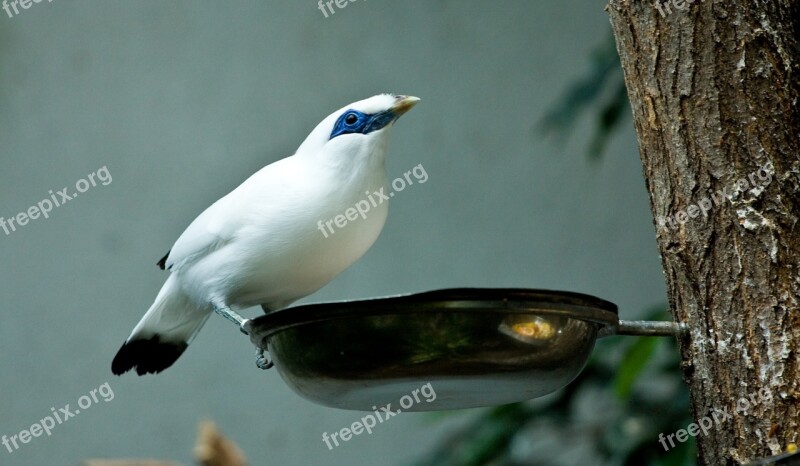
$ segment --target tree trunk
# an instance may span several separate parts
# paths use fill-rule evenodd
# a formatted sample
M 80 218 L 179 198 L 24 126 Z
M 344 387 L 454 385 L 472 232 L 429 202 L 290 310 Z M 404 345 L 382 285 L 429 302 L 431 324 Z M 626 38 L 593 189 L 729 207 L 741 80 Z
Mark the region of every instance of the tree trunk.
M 666 448 L 696 434 L 700 464 L 734 464 L 780 453 L 800 438 L 800 199 L 800 7 L 795 0 L 742 1 L 682 0 L 610 0 L 609 11 L 631 103 L 673 317 L 689 326 L 688 334 L 681 343 L 684 377 L 691 389 L 693 414 L 700 426 L 653 443 Z

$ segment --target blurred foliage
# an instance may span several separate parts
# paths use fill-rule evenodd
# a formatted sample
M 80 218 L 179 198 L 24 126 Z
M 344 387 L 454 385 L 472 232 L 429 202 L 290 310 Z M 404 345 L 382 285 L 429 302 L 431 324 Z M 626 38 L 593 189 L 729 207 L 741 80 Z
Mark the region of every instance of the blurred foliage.
M 546 134 L 552 134 L 560 140 L 566 140 L 581 113 L 596 109 L 594 131 L 587 149 L 589 156 L 596 160 L 603 154 L 610 136 L 619 128 L 623 115 L 631 113 L 619 59 L 613 37 L 609 34 L 608 38 L 592 52 L 590 59 L 590 68 L 586 74 L 571 85 L 553 107 L 547 111 L 539 124 L 539 130 Z
M 573 465 L 577 464 L 681 466 L 694 464 L 695 446 L 693 437 L 666 452 L 659 441 L 659 433 L 667 435 L 690 424 L 688 389 L 680 378 L 678 346 L 673 338 L 613 336 L 601 339 L 582 373 L 570 384 L 550 396 L 534 400 L 479 410 L 477 415 L 415 465 L 458 466 L 499 465 L 507 466 L 526 465 Z M 647 319 L 662 320 L 671 319 L 663 308 L 648 314 Z M 472 411 L 460 415 L 469 417 Z

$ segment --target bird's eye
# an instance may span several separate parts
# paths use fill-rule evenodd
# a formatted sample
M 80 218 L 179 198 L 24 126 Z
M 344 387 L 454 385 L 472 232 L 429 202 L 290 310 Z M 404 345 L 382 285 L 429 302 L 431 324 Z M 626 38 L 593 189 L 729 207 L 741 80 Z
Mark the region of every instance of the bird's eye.
M 355 124 L 358 120 L 357 116 L 354 114 L 350 114 L 346 116 L 345 121 L 346 124 L 351 125 Z

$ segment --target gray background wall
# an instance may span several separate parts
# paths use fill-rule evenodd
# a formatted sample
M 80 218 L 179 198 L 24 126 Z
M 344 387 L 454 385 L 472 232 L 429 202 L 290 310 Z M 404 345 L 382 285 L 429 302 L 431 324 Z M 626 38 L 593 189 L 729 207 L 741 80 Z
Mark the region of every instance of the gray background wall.
M 424 100 L 393 129 L 387 170 L 391 179 L 421 162 L 430 178 L 394 197 L 383 236 L 360 262 L 305 302 L 364 297 L 458 286 L 512 286 L 563 289 L 593 294 L 616 302 L 626 318 L 666 298 L 633 131 L 615 137 L 603 162 L 590 163 L 584 153 L 591 124 L 582 120 L 571 138 L 559 145 L 546 141 L 533 129 L 543 112 L 586 67 L 590 50 L 604 39 L 609 28 L 602 4 L 579 1 L 356 1 L 325 20 L 314 1 L 58 1 L 39 3 L 12 19 L 0 12 L 0 216 L 12 216 L 105 165 L 114 182 L 95 188 L 8 236 L 0 232 L 0 435 L 12 435 L 64 405 L 109 381 L 116 398 L 96 405 L 11 454 L 0 446 L 0 465 L 74 464 L 89 457 L 153 457 L 190 462 L 197 421 L 209 417 L 238 442 L 254 464 L 404 464 L 423 453 L 469 412 L 440 423 L 427 414 L 403 414 L 330 452 L 320 436 L 350 424 L 361 414 L 318 407 L 292 394 L 274 371 L 264 373 L 254 368 L 251 344 L 228 323 L 214 317 L 175 366 L 157 377 L 111 376 L 110 359 L 154 297 L 166 276 L 154 264 L 196 215 L 260 167 L 290 154 L 321 118 L 345 104 L 381 92 L 410 93 Z

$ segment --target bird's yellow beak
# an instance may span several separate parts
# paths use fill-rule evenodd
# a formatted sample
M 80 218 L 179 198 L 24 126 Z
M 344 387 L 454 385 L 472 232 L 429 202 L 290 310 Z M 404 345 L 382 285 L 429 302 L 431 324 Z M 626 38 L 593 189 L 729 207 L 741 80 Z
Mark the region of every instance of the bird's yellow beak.
M 417 104 L 421 99 L 417 97 L 411 96 L 397 96 L 395 104 L 389 110 L 398 117 L 404 114 Z

